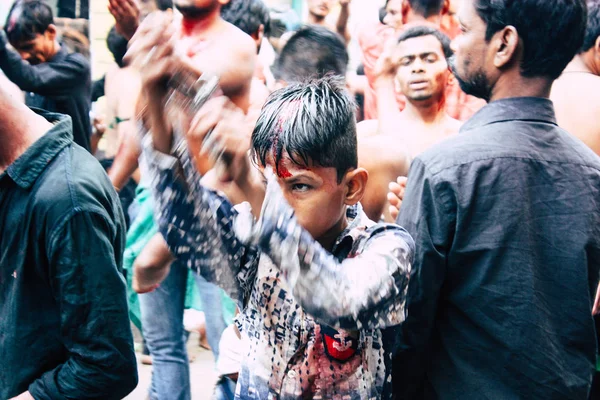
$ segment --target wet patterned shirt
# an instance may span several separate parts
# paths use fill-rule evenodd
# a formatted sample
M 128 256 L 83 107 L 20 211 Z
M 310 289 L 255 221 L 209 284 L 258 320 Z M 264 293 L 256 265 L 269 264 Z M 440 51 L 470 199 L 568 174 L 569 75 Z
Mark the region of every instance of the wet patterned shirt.
M 247 345 L 239 377 L 235 398 L 256 399 L 376 399 L 388 396 L 390 343 L 383 338 L 381 329 L 399 324 L 405 320 L 405 299 L 414 245 L 406 231 L 395 225 L 376 224 L 366 218 L 360 206 L 348 209 L 349 226 L 340 236 L 331 253 L 322 248 L 297 222 L 292 209 L 286 202 L 276 182 L 269 182 L 260 220 L 254 222 L 249 207 L 233 207 L 226 198 L 200 185 L 200 178 L 186 154 L 179 154 L 176 158 L 155 152 L 149 142 L 145 147 L 154 180 L 154 191 L 159 217 L 159 227 L 173 253 L 191 268 L 222 287 L 239 302 L 241 311 L 237 323 Z

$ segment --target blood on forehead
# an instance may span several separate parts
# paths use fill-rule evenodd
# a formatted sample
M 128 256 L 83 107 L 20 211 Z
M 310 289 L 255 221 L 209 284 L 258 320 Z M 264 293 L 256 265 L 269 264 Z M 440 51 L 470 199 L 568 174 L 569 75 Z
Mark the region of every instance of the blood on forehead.
M 280 178 L 289 178 L 293 176 L 286 166 L 282 164 L 282 159 L 278 160 L 277 153 L 277 149 L 280 136 L 283 131 L 285 122 L 295 113 L 299 110 L 301 104 L 300 100 L 296 99 L 282 105 L 282 109 L 278 116 L 273 135 L 274 135 L 272 147 L 272 151 L 273 159 L 276 164 L 275 168 L 277 176 Z

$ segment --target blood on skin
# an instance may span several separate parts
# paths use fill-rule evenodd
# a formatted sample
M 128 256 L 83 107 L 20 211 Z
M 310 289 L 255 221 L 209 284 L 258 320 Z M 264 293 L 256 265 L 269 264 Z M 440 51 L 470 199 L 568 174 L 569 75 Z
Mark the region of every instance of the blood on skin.
M 286 119 L 291 116 L 293 112 L 297 111 L 300 106 L 300 100 L 295 100 L 288 103 L 284 110 L 280 113 L 275 127 L 274 137 L 272 146 L 273 160 L 277 160 L 277 146 L 279 139 L 280 134 L 283 132 L 283 125 Z M 283 166 L 282 160 L 278 160 L 276 167 L 276 173 L 278 177 L 283 179 L 292 177 L 293 175 L 288 169 L 284 164 Z

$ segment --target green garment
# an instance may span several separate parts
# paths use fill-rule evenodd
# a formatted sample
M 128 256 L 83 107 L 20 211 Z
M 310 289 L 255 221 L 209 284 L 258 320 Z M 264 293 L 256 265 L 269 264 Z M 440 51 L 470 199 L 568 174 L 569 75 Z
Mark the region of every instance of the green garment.
M 157 227 L 153 219 L 154 211 L 150 190 L 146 188 L 138 187 L 135 200 L 134 205 L 138 207 L 138 213 L 131 225 L 126 238 L 126 246 L 124 254 L 123 268 L 127 271 L 127 292 L 130 318 L 136 327 L 141 330 L 141 315 L 138 295 L 132 288 L 132 281 L 133 265 L 135 260 L 149 241 L 157 232 Z M 198 289 L 193 277 L 194 272 L 190 270 L 188 274 L 185 302 L 185 308 L 192 308 L 202 312 L 202 305 Z M 222 289 L 221 291 L 224 321 L 228 325 L 232 323 L 236 308 L 235 302 L 228 297 Z

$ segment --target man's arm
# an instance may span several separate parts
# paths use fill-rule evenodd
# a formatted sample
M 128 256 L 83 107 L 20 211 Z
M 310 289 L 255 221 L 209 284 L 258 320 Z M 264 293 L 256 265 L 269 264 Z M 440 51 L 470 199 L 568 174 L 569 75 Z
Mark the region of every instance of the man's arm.
M 447 259 L 451 245 L 455 223 L 456 205 L 451 189 L 447 183 L 431 175 L 421 160 L 417 158 L 412 162 L 406 189 L 397 223 L 406 228 L 415 239 L 416 251 L 408 292 L 406 307 L 408 312 L 407 320 L 402 324 L 398 352 L 394 361 L 394 369 L 402 372 L 394 375 L 394 387 L 399 397 L 414 398 L 415 392 L 419 390 L 428 360 L 427 353 L 438 305 L 438 299 L 447 273 Z
M 60 318 L 62 341 L 67 353 L 67 362 L 47 372 L 29 386 L 29 391 L 35 399 L 121 399 L 133 390 L 138 383 L 137 368 L 129 319 L 124 280 L 117 266 L 117 257 L 113 243 L 116 236 L 116 228 L 106 215 L 95 212 L 81 211 L 72 216 L 48 240 L 48 250 L 50 286 L 61 314 Z
M 251 266 L 251 262 L 256 255 L 256 251 L 240 242 L 233 233 L 234 222 L 240 214 L 226 198 L 202 186 L 200 174 L 196 170 L 186 151 L 178 155 L 179 159 L 155 150 L 149 140 L 144 141 L 144 155 L 149 162 L 149 167 L 153 181 L 152 185 L 159 230 L 165 239 L 171 253 L 180 261 L 188 267 L 198 271 L 205 279 L 222 287 L 230 297 L 242 302 L 251 289 L 256 271 Z M 241 216 L 251 218 L 251 210 L 244 210 Z
M 340 0 L 340 11 L 336 25 L 336 29 L 338 34 L 345 40 L 346 44 L 350 42 L 351 37 L 348 31 L 347 26 L 350 15 L 350 4 L 351 0 Z
M 367 232 L 369 236 L 361 252 L 354 258 L 349 258 L 340 262 L 317 242 L 298 224 L 292 208 L 287 204 L 276 181 L 270 179 L 260 219 L 260 230 L 255 234 L 260 247 L 281 270 L 296 300 L 312 316 L 328 325 L 345 329 L 368 329 L 383 328 L 401 323 L 405 318 L 404 306 L 414 247 L 414 242 L 405 230 L 394 225 L 378 225 Z
M 22 91 L 34 92 L 43 96 L 49 96 L 65 94 L 70 92 L 73 86 L 81 83 L 82 79 L 87 79 L 90 72 L 90 66 L 83 56 L 77 55 L 70 57 L 70 62 L 56 63 L 47 62 L 37 65 L 32 65 L 25 61 L 14 51 L 8 49 L 5 34 L 0 31 L 0 67 L 8 78 L 18 86 Z

